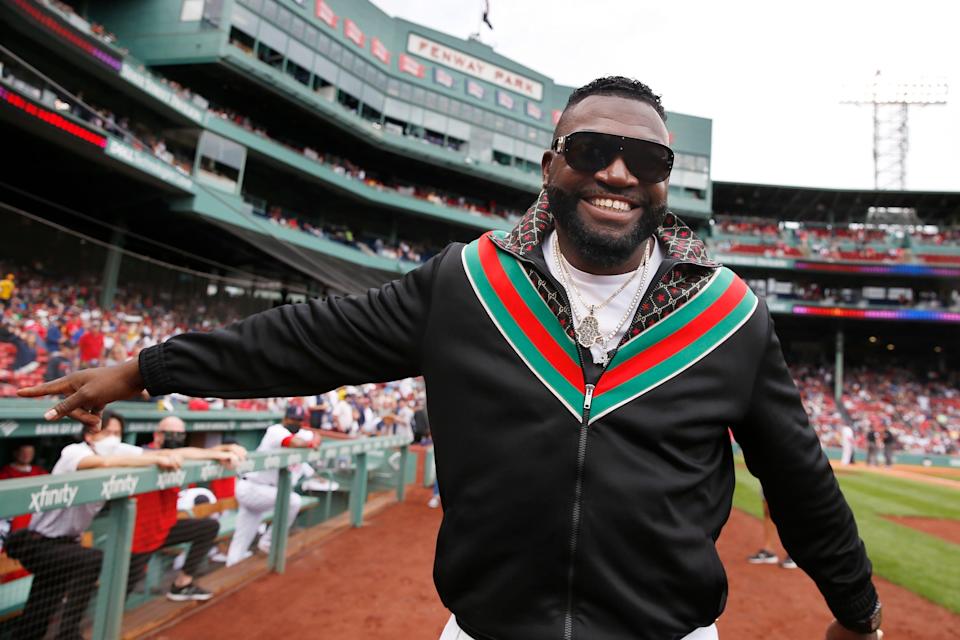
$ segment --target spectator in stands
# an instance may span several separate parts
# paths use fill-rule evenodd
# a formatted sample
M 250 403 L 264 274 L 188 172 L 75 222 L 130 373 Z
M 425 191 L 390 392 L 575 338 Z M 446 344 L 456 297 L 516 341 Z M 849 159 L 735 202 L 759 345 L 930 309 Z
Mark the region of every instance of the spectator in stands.
M 0 469 L 0 480 L 12 479 L 47 474 L 48 471 L 38 466 L 33 464 L 35 456 L 35 449 L 34 445 L 28 442 L 19 442 L 12 448 L 12 461 Z
M 34 575 L 29 597 L 12 636 L 20 640 L 38 640 L 44 637 L 51 617 L 65 599 L 56 638 L 65 639 L 81 638 L 80 623 L 98 581 L 103 554 L 99 549 L 83 547 L 80 538 L 104 503 L 95 502 L 42 512 L 32 518 L 29 528 L 13 533 L 6 542 L 5 549 L 10 557 L 17 560 Z M 106 416 L 102 428 L 85 426 L 82 433 L 82 442 L 65 446 L 51 473 L 57 475 L 87 469 L 102 468 L 155 466 L 165 470 L 179 469 L 180 459 L 167 452 L 145 453 L 141 449 L 120 442 L 120 423 Z
M 426 406 L 421 404 L 414 413 L 414 417 L 412 423 L 412 427 L 414 439 L 413 443 L 423 443 L 430 440 L 430 429 Z
M 80 368 L 86 368 L 99 366 L 103 358 L 105 345 L 105 338 L 100 325 L 95 319 L 88 325 L 84 327 L 84 331 L 78 340 Z
M 68 374 L 74 370 L 76 365 L 76 346 L 68 340 L 61 343 L 58 350 L 53 352 L 49 358 L 44 376 L 44 381 L 50 381 Z
M 4 279 L 0 280 L 0 304 L 5 309 L 9 307 L 16 289 L 15 281 L 15 277 L 13 273 L 8 273 Z
M 45 349 L 51 354 L 59 350 L 63 341 L 63 337 L 58 318 L 50 318 L 46 324 Z
M 190 544 L 190 548 L 182 569 L 175 578 L 166 596 L 171 601 L 209 600 L 214 594 L 195 583 L 195 578 L 201 563 L 213 546 L 220 525 L 213 519 L 177 518 L 177 503 L 180 486 L 137 495 L 138 505 L 131 550 L 127 589 L 128 595 L 142 577 L 151 556 L 160 548 L 182 544 Z M 143 449 L 170 451 L 177 459 L 204 460 L 215 460 L 231 469 L 246 456 L 246 450 L 235 444 L 220 445 L 209 449 L 185 447 L 185 425 L 180 418 L 169 416 L 161 419 L 153 441 Z
M 275 469 L 248 473 L 236 483 L 236 497 L 239 507 L 235 530 L 227 555 L 227 566 L 232 566 L 247 557 L 260 523 L 268 512 L 273 509 L 277 499 L 279 472 Z M 298 405 L 291 405 L 286 410 L 282 423 L 269 426 L 257 448 L 257 452 L 276 450 L 283 448 L 315 448 L 321 439 L 312 431 L 302 428 L 306 416 L 304 408 Z M 287 525 L 291 527 L 300 509 L 301 501 L 300 495 L 291 490 Z M 271 529 L 268 529 L 257 545 L 264 554 L 269 552 L 271 541 Z M 291 487 L 295 486 L 302 472 L 301 468 L 291 468 Z
M 345 391 L 345 396 L 337 402 L 333 410 L 332 425 L 333 430 L 348 434 L 354 434 L 358 429 L 357 418 L 359 413 L 351 400 L 358 392 L 355 387 L 348 387 Z
M 15 479 L 47 474 L 48 470 L 33 464 L 35 453 L 35 447 L 28 442 L 20 442 L 14 446 L 12 453 L 12 461 L 0 469 L 0 480 Z M 11 519 L 9 533 L 28 527 L 31 519 L 31 514 L 23 514 Z
M 15 374 L 22 375 L 30 373 L 39 368 L 40 364 L 37 360 L 38 353 L 37 346 L 37 336 L 34 332 L 28 331 L 24 331 L 15 339 L 14 343 L 17 349 L 14 361 L 13 367 Z
M 331 408 L 326 396 L 327 395 L 322 394 L 306 397 L 306 406 L 308 411 L 309 421 L 309 426 L 313 429 L 323 429 L 325 424 L 329 422 L 329 415 Z

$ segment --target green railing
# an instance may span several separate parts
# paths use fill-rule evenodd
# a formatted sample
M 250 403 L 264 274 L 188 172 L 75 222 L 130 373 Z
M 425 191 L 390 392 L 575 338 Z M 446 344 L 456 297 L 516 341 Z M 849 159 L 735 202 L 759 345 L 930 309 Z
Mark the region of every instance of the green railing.
M 149 433 L 155 431 L 159 421 L 165 417 L 175 416 L 184 420 L 187 431 L 222 432 L 261 430 L 280 421 L 282 413 L 233 410 L 211 411 L 160 411 L 153 404 L 125 402 L 112 404 L 111 408 L 124 416 L 126 434 L 131 441 L 137 433 Z M 67 420 L 48 423 L 42 415 L 53 404 L 48 401 L 9 399 L 0 402 L 0 439 L 71 435 L 80 434 L 82 426 L 80 422 Z
M 268 563 L 271 570 L 281 574 L 284 570 L 288 531 L 286 515 L 290 509 L 291 477 L 288 466 L 302 463 L 326 464 L 349 456 L 354 470 L 350 485 L 349 516 L 352 527 L 362 526 L 368 486 L 368 456 L 379 453 L 385 458 L 388 451 L 399 448 L 396 482 L 397 500 L 403 501 L 408 476 L 410 439 L 401 435 L 353 440 L 324 441 L 317 449 L 288 449 L 266 452 L 253 452 L 232 471 L 215 462 L 188 461 L 177 471 L 161 471 L 155 468 L 110 468 L 0 481 L 0 518 L 31 514 L 105 500 L 110 505 L 99 521 L 104 557 L 94 609 L 92 640 L 110 640 L 120 637 L 126 598 L 127 576 L 136 511 L 136 495 L 144 493 L 258 471 L 276 469 L 279 473 L 277 499 L 274 508 L 272 543 Z M 25 594 L 18 594 L 19 602 L 0 601 L 0 610 L 15 610 L 25 602 Z

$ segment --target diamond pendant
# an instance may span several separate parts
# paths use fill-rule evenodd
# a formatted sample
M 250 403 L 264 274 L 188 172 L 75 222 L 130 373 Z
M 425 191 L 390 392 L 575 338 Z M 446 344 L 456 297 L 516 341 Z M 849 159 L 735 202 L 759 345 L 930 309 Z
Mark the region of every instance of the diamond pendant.
M 598 321 L 591 308 L 590 314 L 585 317 L 579 325 L 575 329 L 575 333 L 579 344 L 585 348 L 589 349 L 601 336 Z

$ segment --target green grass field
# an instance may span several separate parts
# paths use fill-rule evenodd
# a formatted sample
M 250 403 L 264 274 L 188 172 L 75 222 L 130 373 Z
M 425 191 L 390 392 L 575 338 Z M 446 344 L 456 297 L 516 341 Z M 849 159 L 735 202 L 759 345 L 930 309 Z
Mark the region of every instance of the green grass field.
M 865 543 L 876 574 L 960 615 L 960 546 L 885 519 L 883 515 L 960 519 L 960 490 L 871 473 L 846 473 L 838 476 L 841 489 L 854 512 L 861 536 Z M 759 482 L 739 463 L 736 470 L 737 482 L 733 506 L 758 517 L 762 517 L 762 506 L 759 495 Z

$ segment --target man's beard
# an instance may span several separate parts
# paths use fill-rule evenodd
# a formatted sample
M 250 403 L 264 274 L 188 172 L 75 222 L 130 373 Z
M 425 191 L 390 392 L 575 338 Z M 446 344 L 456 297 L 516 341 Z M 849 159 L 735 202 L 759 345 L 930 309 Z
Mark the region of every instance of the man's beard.
M 576 209 L 581 198 L 554 186 L 548 186 L 546 190 L 549 202 L 549 208 L 558 226 L 562 228 L 577 253 L 584 261 L 599 268 L 608 269 L 624 264 L 633 254 L 641 243 L 653 234 L 662 223 L 667 212 L 667 205 L 646 209 L 641 217 L 625 233 L 609 235 L 595 232 L 589 228 L 579 216 Z

